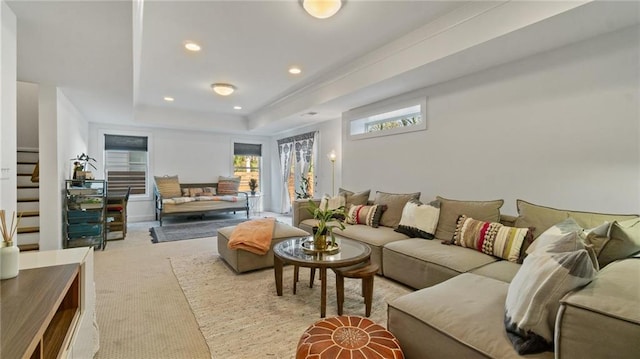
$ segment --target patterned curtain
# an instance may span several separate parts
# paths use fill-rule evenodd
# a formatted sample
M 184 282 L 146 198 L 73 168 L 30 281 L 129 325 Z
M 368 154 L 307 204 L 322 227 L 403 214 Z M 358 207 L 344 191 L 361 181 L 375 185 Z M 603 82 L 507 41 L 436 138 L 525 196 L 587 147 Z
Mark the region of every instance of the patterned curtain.
M 291 209 L 291 200 L 288 189 L 289 185 L 289 175 L 295 162 L 295 168 L 296 188 L 298 184 L 296 179 L 303 173 L 308 173 L 315 150 L 315 142 L 318 132 L 315 131 L 282 139 L 277 141 L 281 167 L 281 213 L 288 213 Z

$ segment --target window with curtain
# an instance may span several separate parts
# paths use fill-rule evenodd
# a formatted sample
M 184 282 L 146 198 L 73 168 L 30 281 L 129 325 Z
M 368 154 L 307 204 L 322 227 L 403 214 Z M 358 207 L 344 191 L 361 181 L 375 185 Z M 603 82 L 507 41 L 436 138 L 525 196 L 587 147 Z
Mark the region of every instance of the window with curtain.
M 281 213 L 289 213 L 292 201 L 298 198 L 312 198 L 314 193 L 315 178 L 314 171 L 314 166 L 316 154 L 316 139 L 319 132 L 315 131 L 277 140 L 280 159 L 281 171 Z
M 262 184 L 260 175 L 261 169 L 262 145 L 260 144 L 234 143 L 234 175 L 241 178 L 239 189 L 239 191 L 250 191 L 249 182 L 252 179 L 256 179 L 258 186 L 258 191 L 261 191 Z
M 131 186 L 131 196 L 148 194 L 147 178 L 148 170 L 148 138 L 145 136 L 135 136 L 111 135 L 105 134 L 105 173 L 108 184 L 108 191 L 125 191 Z

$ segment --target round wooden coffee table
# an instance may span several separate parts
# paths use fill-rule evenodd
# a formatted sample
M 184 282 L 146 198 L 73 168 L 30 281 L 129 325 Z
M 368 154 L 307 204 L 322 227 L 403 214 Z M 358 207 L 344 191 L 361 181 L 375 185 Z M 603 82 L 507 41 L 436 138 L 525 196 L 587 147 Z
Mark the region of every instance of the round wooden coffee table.
M 282 241 L 275 245 L 273 249 L 274 253 L 274 272 L 277 295 L 282 297 L 283 293 L 282 279 L 283 275 L 283 265 L 286 263 L 301 267 L 316 268 L 320 269 L 321 289 L 321 302 L 320 315 L 323 319 L 326 315 L 326 291 L 327 285 L 326 281 L 328 268 L 335 268 L 344 267 L 368 261 L 372 250 L 366 245 L 356 241 L 345 238 L 340 238 L 336 240 L 340 247 L 340 251 L 335 254 L 307 254 L 302 248 L 302 242 L 309 240 L 309 237 L 300 237 Z M 294 281 L 297 279 L 294 274 Z

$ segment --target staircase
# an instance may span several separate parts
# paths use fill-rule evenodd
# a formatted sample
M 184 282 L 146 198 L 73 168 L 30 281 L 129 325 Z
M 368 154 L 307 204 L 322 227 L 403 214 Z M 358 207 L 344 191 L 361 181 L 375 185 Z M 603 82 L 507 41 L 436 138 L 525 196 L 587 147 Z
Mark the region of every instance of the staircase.
M 17 240 L 20 251 L 39 250 L 40 229 L 39 218 L 39 183 L 32 181 L 32 176 L 35 168 L 38 162 L 39 156 L 38 150 L 24 149 L 18 149 L 17 154 L 17 208 L 18 212 L 22 217 L 17 231 L 18 235 Z

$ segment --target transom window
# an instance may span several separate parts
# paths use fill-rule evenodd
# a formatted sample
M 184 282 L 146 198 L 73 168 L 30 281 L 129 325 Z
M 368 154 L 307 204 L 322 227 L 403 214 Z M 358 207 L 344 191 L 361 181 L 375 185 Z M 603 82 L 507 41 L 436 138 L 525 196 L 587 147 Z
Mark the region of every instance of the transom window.
M 426 98 L 395 102 L 381 105 L 371 105 L 358 109 L 347 112 L 342 116 L 347 122 L 349 139 L 359 139 L 390 135 L 422 130 L 426 129 L 425 111 L 426 103 Z

